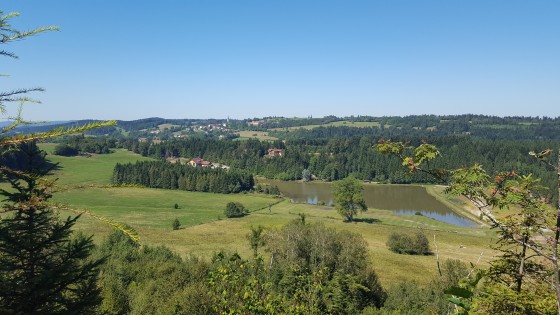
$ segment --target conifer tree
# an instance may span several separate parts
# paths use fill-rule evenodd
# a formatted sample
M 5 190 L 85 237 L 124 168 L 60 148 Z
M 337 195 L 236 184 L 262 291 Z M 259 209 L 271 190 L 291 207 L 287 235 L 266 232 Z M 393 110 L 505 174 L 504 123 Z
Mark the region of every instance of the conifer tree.
M 0 189 L 0 197 L 4 203 L 1 208 L 0 231 L 0 314 L 95 314 L 96 306 L 99 302 L 99 294 L 96 281 L 99 267 L 103 260 L 90 260 L 89 257 L 93 244 L 91 239 L 80 235 L 72 236 L 72 228 L 79 216 L 62 220 L 48 203 L 54 182 L 45 177 L 50 171 L 44 164 L 43 154 L 34 146 L 25 145 L 33 142 L 113 124 L 115 122 L 95 123 L 83 126 L 25 135 L 10 135 L 9 132 L 25 122 L 21 119 L 21 109 L 24 103 L 32 100 L 25 96 L 29 92 L 44 90 L 41 88 L 25 88 L 5 92 L 0 90 L 0 114 L 6 114 L 5 102 L 21 102 L 17 116 L 12 119 L 13 123 L 7 127 L 0 129 L 0 157 L 19 150 L 18 154 L 27 155 L 27 165 L 15 169 L 0 163 L 0 180 L 8 181 L 11 187 L 7 189 Z M 0 10 L 0 44 L 5 44 L 47 31 L 57 30 L 57 27 L 45 27 L 23 32 L 13 29 L 9 22 L 19 13 L 5 14 Z M 0 49 L 0 57 L 17 58 L 16 54 Z
M 72 228 L 79 216 L 61 220 L 46 201 L 51 197 L 50 188 L 52 182 L 44 179 L 49 169 L 37 161 L 43 160 L 36 158 L 42 154 L 37 148 L 31 152 L 25 152 L 29 157 L 30 165 L 22 172 L 15 172 L 6 177 L 12 187 L 11 191 L 0 189 L 0 194 L 6 198 L 2 211 L 10 213 L 0 221 L 0 312 L 20 314 L 45 314 L 49 313 L 64 314 L 94 314 L 99 300 L 99 290 L 96 283 L 99 266 L 103 260 L 89 260 L 88 258 L 94 245 L 90 238 L 79 235 L 73 237 Z

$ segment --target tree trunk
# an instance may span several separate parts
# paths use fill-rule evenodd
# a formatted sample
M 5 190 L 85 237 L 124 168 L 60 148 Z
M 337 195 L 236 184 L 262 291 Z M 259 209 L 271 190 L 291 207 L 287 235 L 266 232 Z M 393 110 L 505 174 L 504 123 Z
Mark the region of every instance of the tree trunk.
M 516 281 L 517 283 L 517 293 L 520 293 L 522 288 L 522 284 L 525 270 L 524 269 L 525 265 L 526 251 L 527 248 L 525 244 L 528 242 L 529 238 L 527 234 L 525 234 L 523 238 L 523 243 L 522 250 L 520 258 L 520 264 Z

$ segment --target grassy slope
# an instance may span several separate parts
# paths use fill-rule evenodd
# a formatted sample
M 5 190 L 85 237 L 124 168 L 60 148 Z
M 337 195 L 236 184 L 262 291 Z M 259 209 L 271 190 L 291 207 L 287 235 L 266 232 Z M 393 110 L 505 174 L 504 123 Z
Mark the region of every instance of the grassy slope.
M 150 158 L 143 157 L 128 151 L 120 149 L 111 154 L 103 155 L 92 155 L 89 157 L 82 156 L 74 157 L 64 157 L 51 154 L 55 144 L 40 144 L 40 148 L 46 151 L 48 154 L 47 158 L 54 163 L 59 163 L 60 169 L 55 172 L 55 176 L 59 178 L 58 184 L 63 186 L 70 185 L 110 184 L 112 173 L 116 163 L 124 163 L 133 162 L 139 160 L 150 160 Z
M 55 201 L 66 203 L 77 208 L 87 208 L 95 213 L 132 226 L 138 231 L 142 244 L 166 245 L 183 255 L 208 257 L 220 249 L 237 251 L 245 257 L 250 257 L 250 250 L 245 236 L 251 226 L 261 225 L 267 228 L 278 228 L 291 220 L 298 218 L 298 213 L 306 213 L 307 222 L 320 223 L 333 228 L 357 232 L 363 235 L 369 246 L 373 268 L 377 270 L 383 283 L 387 285 L 406 279 L 414 279 L 425 283 L 436 274 L 435 256 L 410 256 L 394 254 L 387 249 L 385 243 L 389 234 L 394 231 L 414 231 L 419 228 L 423 229 L 434 247 L 433 238 L 435 234 L 441 259 L 452 258 L 474 263 L 483 251 L 481 263 L 485 264 L 493 254 L 489 246 L 493 234 L 487 229 L 467 229 L 446 224 L 421 216 L 398 216 L 389 211 L 372 209 L 358 216 L 358 223 L 343 223 L 335 208 L 292 203 L 284 201 L 272 207 L 269 214 L 268 205 L 278 201 L 270 196 L 250 194 L 227 195 L 139 188 L 106 188 L 100 186 L 108 183 L 115 162 L 132 162 L 143 158 L 126 151 L 119 150 L 111 155 L 97 155 L 89 158 L 81 157 L 68 158 L 49 156 L 52 160 L 60 163 L 61 168 L 57 173 L 63 186 L 73 186 L 86 183 L 94 186 L 80 189 L 72 189 L 55 194 Z M 111 232 L 112 227 L 84 215 L 76 227 L 88 234 L 94 234 L 98 241 Z M 228 201 L 239 201 L 254 212 L 244 218 L 224 219 L 222 212 Z M 176 231 L 171 230 L 171 222 L 177 216 L 184 227 Z M 172 208 L 175 203 L 180 204 L 180 210 Z M 66 211 L 62 215 L 72 214 Z
M 268 132 L 254 131 L 238 131 L 240 132 L 236 132 L 239 134 L 240 138 L 247 139 L 254 138 L 252 139 L 265 140 L 276 140 L 279 138 L 269 136 Z

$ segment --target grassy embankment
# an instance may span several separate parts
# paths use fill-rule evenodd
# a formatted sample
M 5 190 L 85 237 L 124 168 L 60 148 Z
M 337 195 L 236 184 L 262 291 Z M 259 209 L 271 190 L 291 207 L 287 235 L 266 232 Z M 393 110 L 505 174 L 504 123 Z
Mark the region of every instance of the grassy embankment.
M 436 273 L 435 256 L 410 256 L 394 254 L 387 249 L 385 243 L 389 234 L 394 231 L 413 231 L 422 228 L 430 240 L 434 249 L 433 239 L 435 234 L 441 259 L 452 258 L 475 263 L 482 252 L 481 264 L 485 264 L 493 254 L 488 245 L 492 242 L 492 233 L 486 228 L 462 228 L 436 221 L 427 217 L 411 215 L 395 215 L 392 211 L 372 209 L 358 216 L 358 222 L 345 224 L 332 207 L 297 204 L 283 201 L 273 206 L 269 212 L 268 205 L 278 201 L 273 197 L 255 194 L 228 195 L 140 188 L 116 188 L 108 186 L 114 164 L 146 159 L 127 151 L 118 150 L 111 155 L 95 155 L 91 157 L 66 157 L 48 156 L 52 161 L 60 163 L 61 169 L 56 172 L 61 186 L 81 186 L 86 188 L 68 190 L 55 194 L 55 201 L 86 209 L 119 222 L 128 224 L 137 230 L 142 244 L 165 245 L 182 254 L 209 257 L 215 252 L 222 249 L 239 252 L 243 257 L 250 257 L 250 250 L 245 236 L 251 226 L 261 225 L 267 228 L 277 228 L 298 217 L 298 213 L 306 213 L 306 222 L 319 223 L 332 228 L 359 232 L 368 243 L 373 267 L 379 274 L 384 286 L 406 279 L 414 279 L 422 283 L 429 281 Z M 76 226 L 86 234 L 94 234 L 97 242 L 113 230 L 110 226 L 84 215 Z M 240 201 L 253 212 L 246 217 L 234 219 L 224 219 L 223 210 L 228 201 Z M 176 231 L 172 231 L 171 224 L 176 216 L 184 227 Z M 176 202 L 181 209 L 173 209 Z M 50 145 L 41 145 L 48 150 Z

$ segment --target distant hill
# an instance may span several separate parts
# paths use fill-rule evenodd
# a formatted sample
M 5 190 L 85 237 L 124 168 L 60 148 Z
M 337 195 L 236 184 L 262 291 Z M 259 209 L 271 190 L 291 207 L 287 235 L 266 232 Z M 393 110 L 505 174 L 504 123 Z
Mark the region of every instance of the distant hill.
M 269 136 L 281 139 L 318 139 L 343 138 L 367 135 L 386 138 L 405 137 L 422 137 L 427 138 L 454 135 L 463 135 L 492 140 L 509 139 L 560 140 L 560 117 L 553 118 L 547 117 L 503 117 L 480 115 L 466 114 L 464 115 L 433 115 L 387 116 L 378 117 L 372 116 L 354 116 L 344 117 L 328 116 L 320 118 L 302 118 L 268 117 L 238 120 L 239 119 L 169 119 L 156 117 L 127 121 L 119 120 L 116 127 L 109 127 L 92 130 L 86 133 L 96 135 L 129 135 L 136 137 L 150 130 L 156 130 L 159 126 L 168 125 L 181 130 L 196 126 L 221 125 L 227 123 L 228 130 L 241 131 L 256 131 L 267 132 Z M 54 127 L 70 127 L 94 122 L 99 120 L 78 120 L 74 121 L 56 121 L 20 126 L 15 130 L 19 133 L 45 132 Z M 6 126 L 10 122 L 0 122 L 0 126 Z

